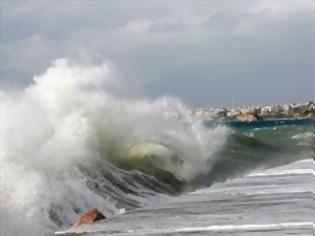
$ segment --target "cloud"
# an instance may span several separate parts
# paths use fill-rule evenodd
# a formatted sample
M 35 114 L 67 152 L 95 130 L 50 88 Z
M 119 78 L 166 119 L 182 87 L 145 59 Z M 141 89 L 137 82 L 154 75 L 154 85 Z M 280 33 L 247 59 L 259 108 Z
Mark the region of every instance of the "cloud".
M 142 87 L 141 91 L 136 92 L 141 96 L 154 97 L 166 94 L 175 95 L 194 105 L 229 105 L 233 99 L 237 103 L 269 103 L 284 102 L 288 100 L 304 100 L 315 99 L 314 70 L 315 8 L 312 0 L 280 1 L 240 1 L 212 1 L 160 2 L 130 1 L 94 1 L 87 3 L 83 1 L 52 2 L 48 1 L 6 2 L 1 13 L 1 60 L 5 62 L 2 67 L 3 84 L 5 88 L 26 86 L 31 80 L 33 75 L 40 73 L 48 66 L 51 60 L 62 57 L 85 61 L 96 56 L 104 57 L 113 63 L 120 72 L 122 77 L 136 88 Z
M 150 22 L 146 21 L 132 21 L 134 22 L 129 22 L 126 26 L 126 30 L 132 32 L 130 33 L 144 34 L 149 32 L 151 27 L 151 26 Z

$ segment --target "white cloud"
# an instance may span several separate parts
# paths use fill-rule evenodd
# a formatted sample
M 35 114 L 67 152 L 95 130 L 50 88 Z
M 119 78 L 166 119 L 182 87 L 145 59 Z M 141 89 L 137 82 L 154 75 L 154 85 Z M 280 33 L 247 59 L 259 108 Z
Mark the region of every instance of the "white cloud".
M 289 11 L 294 12 L 302 10 L 313 9 L 314 11 L 315 5 L 315 4 L 313 0 L 288 0 L 276 1 L 272 1 L 260 0 L 262 1 L 257 1 L 257 3 L 252 6 L 250 10 L 255 14 L 263 12 L 267 12 L 270 14 L 279 14 L 284 13 Z
M 126 29 L 132 33 L 141 34 L 145 34 L 149 32 L 151 27 L 151 25 L 149 21 L 145 21 L 143 20 L 141 21 L 134 21 L 130 22 L 126 25 Z

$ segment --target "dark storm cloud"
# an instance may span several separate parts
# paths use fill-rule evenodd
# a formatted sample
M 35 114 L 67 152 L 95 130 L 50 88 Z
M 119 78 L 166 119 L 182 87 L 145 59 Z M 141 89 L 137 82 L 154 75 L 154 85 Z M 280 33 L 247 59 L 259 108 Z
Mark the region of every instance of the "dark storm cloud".
M 3 86 L 7 88 L 12 87 L 23 87 L 30 83 L 32 76 L 42 72 L 49 64 L 51 60 L 62 57 L 69 57 L 79 60 L 95 55 L 103 56 L 114 64 L 128 83 L 135 84 L 142 88 L 139 95 L 153 97 L 169 94 L 177 96 L 194 105 L 203 105 L 258 104 L 315 99 L 314 70 L 314 47 L 315 31 L 314 5 L 312 1 L 225 1 L 173 2 L 159 1 L 95 1 L 51 1 L 3 2 L 1 10 L 1 53 Z

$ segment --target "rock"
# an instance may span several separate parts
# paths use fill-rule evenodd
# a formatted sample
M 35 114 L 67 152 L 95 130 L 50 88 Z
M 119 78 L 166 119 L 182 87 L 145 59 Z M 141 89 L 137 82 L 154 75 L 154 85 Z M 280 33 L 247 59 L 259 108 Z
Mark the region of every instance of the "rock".
M 83 224 L 92 224 L 92 223 L 106 218 L 102 213 L 97 210 L 99 209 L 94 208 L 90 210 L 83 215 L 74 223 L 73 227 L 77 227 Z

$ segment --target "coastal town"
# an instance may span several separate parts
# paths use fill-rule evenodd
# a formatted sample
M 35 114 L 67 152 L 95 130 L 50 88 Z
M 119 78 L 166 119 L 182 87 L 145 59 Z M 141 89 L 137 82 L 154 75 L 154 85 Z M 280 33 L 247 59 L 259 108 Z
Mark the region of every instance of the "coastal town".
M 315 105 L 313 101 L 309 101 L 302 103 L 288 103 L 281 105 L 257 106 L 243 106 L 227 108 L 198 108 L 194 109 L 194 114 L 199 117 L 207 121 L 215 120 L 232 121 L 252 121 L 270 119 L 311 119 L 315 120 Z

